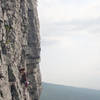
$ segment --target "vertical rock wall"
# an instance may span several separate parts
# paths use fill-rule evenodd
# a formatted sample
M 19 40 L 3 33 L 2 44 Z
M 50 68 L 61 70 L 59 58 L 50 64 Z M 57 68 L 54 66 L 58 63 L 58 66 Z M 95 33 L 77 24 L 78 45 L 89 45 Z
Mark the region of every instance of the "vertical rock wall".
M 40 58 L 40 42 L 39 27 L 39 23 L 37 11 L 37 1 L 35 0 L 0 0 L 0 100 L 39 100 L 39 98 L 41 90 L 41 78 L 39 66 Z M 21 73 L 19 70 L 23 68 L 25 68 L 26 77 L 29 83 L 28 87 L 26 89 L 24 84 L 21 84 Z

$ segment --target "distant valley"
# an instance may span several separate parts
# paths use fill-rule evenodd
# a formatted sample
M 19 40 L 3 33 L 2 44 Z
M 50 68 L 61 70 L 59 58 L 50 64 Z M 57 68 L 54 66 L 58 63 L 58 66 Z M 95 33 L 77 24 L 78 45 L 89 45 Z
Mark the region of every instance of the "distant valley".
M 46 83 L 41 84 L 43 85 L 43 90 L 41 95 L 40 100 L 100 100 L 100 91 L 96 90 L 89 89 L 79 88 L 72 87 L 68 86 L 57 85 Z

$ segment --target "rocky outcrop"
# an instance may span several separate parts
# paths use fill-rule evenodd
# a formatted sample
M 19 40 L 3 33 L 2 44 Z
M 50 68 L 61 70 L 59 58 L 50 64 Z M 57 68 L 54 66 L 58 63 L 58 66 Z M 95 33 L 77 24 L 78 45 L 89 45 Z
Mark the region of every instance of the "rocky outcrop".
M 40 42 L 39 27 L 39 23 L 37 11 L 37 1 L 35 0 L 0 0 L 0 100 L 39 100 L 39 98 L 41 91 L 41 78 L 39 66 L 40 58 Z M 23 77 L 24 74 L 24 79 Z

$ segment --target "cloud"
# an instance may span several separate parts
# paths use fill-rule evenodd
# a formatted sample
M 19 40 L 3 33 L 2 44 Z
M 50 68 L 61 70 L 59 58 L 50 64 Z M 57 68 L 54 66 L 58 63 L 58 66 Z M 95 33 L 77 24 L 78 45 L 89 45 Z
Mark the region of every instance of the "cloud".
M 59 43 L 61 39 L 61 37 L 48 37 L 44 36 L 42 39 L 41 43 L 43 43 L 41 45 L 45 47 L 48 46 L 46 47 L 50 46 L 55 45 Z
M 100 31 L 100 12 L 99 14 L 100 8 L 100 1 L 96 0 L 69 0 L 42 0 L 44 1 L 39 1 L 39 12 L 41 28 L 41 33 L 42 37 L 47 36 L 47 37 L 54 36 L 69 35 L 74 34 L 78 35 L 83 34 L 94 34 L 99 35 Z
M 46 24 L 45 26 L 45 23 L 41 29 L 42 36 L 44 37 L 44 36 L 48 37 L 52 37 L 56 36 L 54 37 L 63 36 L 67 36 L 71 35 L 69 36 L 75 35 L 73 36 L 80 35 L 93 34 L 99 36 L 100 36 L 100 18 L 96 18 L 98 19 L 84 20 L 75 20 L 68 22 L 55 22 Z
M 98 19 L 86 20 L 75 20 L 68 22 L 63 22 L 51 23 L 47 23 L 49 24 L 45 26 L 45 24 L 43 29 L 42 27 L 42 33 L 43 31 L 42 38 L 42 44 L 43 46 L 47 46 L 56 45 L 62 43 L 63 41 L 67 43 L 69 46 L 70 42 L 66 41 L 63 40 L 66 40 L 71 37 L 78 38 L 76 37 L 80 37 L 82 40 L 81 36 L 82 37 L 85 39 L 84 37 L 88 38 L 87 39 L 91 37 L 100 37 L 100 18 L 96 18 Z
M 68 85 L 78 86 L 92 88 L 100 89 L 99 83 L 100 84 L 99 78 L 100 74 L 100 67 L 99 69 L 100 63 L 100 12 L 100 1 L 98 0 L 40 0 L 39 3 L 39 13 L 41 28 L 42 48 L 42 55 L 41 69 L 43 76 L 43 80 L 55 83 L 63 84 Z
M 88 0 L 89 2 L 88 4 L 86 0 L 84 0 L 85 3 L 82 2 L 82 0 L 71 0 L 71 2 L 69 1 L 61 0 L 63 1 L 59 0 L 50 0 L 52 1 L 46 0 L 48 1 L 44 0 L 44 2 L 42 1 L 40 1 L 39 12 L 40 16 L 42 17 L 40 17 L 44 22 L 44 20 L 47 21 L 67 21 L 75 19 L 87 19 L 98 18 L 96 17 L 100 16 L 100 12 L 99 14 L 100 8 L 100 1 L 99 1 L 95 0 L 97 1 L 91 0 L 93 1 Z

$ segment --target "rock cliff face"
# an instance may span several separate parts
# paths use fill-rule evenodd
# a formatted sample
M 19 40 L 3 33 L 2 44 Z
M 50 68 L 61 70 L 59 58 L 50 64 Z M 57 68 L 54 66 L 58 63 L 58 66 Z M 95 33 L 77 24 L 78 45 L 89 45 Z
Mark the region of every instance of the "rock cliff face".
M 40 93 L 41 91 L 41 77 L 39 68 L 40 56 L 40 42 L 39 27 L 39 23 L 37 11 L 37 0 L 0 0 L 0 100 L 39 100 Z

